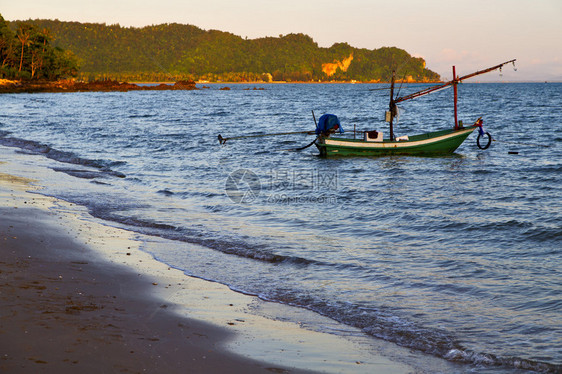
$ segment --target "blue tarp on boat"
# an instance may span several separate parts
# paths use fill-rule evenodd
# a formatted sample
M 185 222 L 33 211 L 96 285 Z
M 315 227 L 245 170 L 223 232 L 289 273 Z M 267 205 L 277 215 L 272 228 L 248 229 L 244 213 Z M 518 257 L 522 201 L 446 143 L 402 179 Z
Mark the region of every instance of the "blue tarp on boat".
M 318 135 L 324 132 L 330 132 L 333 128 L 335 131 L 339 131 L 339 133 L 343 133 L 344 131 L 337 116 L 332 114 L 323 114 L 319 119 L 316 130 L 316 134 Z

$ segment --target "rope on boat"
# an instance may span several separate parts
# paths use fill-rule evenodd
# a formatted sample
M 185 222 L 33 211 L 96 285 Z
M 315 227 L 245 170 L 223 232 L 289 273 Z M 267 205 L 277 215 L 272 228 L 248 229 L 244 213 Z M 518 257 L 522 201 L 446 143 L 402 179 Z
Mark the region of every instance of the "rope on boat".
M 311 143 L 305 146 L 297 148 L 283 149 L 279 151 L 300 151 L 308 148 L 315 144 L 318 139 L 318 137 L 316 137 Z
M 320 135 L 317 135 L 317 136 L 312 142 L 305 146 L 297 148 L 289 149 L 284 149 L 280 151 L 300 151 L 308 148 L 315 144 L 318 139 Z M 318 128 L 318 126 L 314 111 L 313 109 L 312 111 L 312 115 L 316 128 Z

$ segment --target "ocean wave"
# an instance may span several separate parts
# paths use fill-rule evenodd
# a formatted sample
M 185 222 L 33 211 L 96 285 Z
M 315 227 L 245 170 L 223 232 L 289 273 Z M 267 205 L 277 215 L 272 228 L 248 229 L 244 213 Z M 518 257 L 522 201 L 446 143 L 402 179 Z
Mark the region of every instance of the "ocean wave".
M 75 177 L 85 179 L 93 179 L 101 177 L 106 177 L 106 174 L 102 172 L 94 170 L 74 169 L 54 167 L 51 169 L 58 172 L 62 172 Z
M 72 152 L 58 150 L 40 142 L 13 137 L 8 137 L 9 132 L 4 131 L 0 131 L 0 145 L 17 148 L 28 152 L 32 154 L 44 155 L 46 157 L 59 162 L 85 166 L 95 168 L 109 175 L 120 178 L 124 178 L 127 176 L 120 172 L 110 169 L 112 167 L 124 164 L 124 162 L 120 161 L 96 160 L 83 158 Z M 82 177 L 86 174 L 79 175 L 79 173 L 74 173 L 74 176 Z M 65 172 L 71 175 L 72 170 L 68 169 Z M 55 171 L 63 171 L 62 169 Z
M 541 175 L 544 174 L 550 174 L 559 175 L 562 171 L 562 165 L 558 164 L 552 164 L 550 165 L 544 165 L 532 167 L 527 167 L 522 169 L 522 171 L 526 174 L 537 173 Z
M 323 301 L 295 293 L 285 293 L 281 291 L 272 291 L 267 294 L 258 294 L 262 299 L 305 308 L 331 318 L 341 323 L 358 328 L 368 335 L 412 349 L 455 362 L 473 365 L 477 367 L 504 367 L 512 369 L 522 369 L 545 373 L 560 373 L 562 369 L 561 365 L 517 357 L 503 357 L 483 352 L 476 352 L 466 348 L 451 334 L 444 330 L 426 328 L 410 320 L 399 317 L 392 311 L 384 308 L 374 309 L 348 303 Z
M 562 370 L 562 365 L 551 364 L 538 361 L 513 357 L 502 358 L 492 354 L 474 352 L 469 350 L 464 350 L 455 348 L 447 352 L 443 357 L 448 360 L 458 362 L 470 363 L 483 366 L 501 366 L 518 369 L 528 370 L 543 373 L 560 373 Z
M 174 196 L 172 195 L 176 194 L 168 189 L 161 189 L 163 190 L 158 190 L 157 193 L 167 196 Z
M 562 369 L 562 365 L 548 363 L 537 360 L 527 359 L 516 357 L 501 357 L 493 354 L 482 352 L 475 352 L 463 347 L 461 343 L 444 331 L 434 330 L 422 328 L 412 323 L 401 321 L 395 318 L 392 319 L 384 318 L 375 318 L 372 324 L 361 329 L 366 333 L 381 339 L 393 342 L 401 346 L 417 350 L 446 359 L 450 361 L 459 362 L 480 366 L 501 366 L 509 368 L 530 370 L 545 373 L 560 373 Z M 347 323 L 355 324 L 349 320 Z
M 157 115 L 153 113 L 148 113 L 150 114 L 132 114 L 127 117 L 129 118 L 147 118 L 156 117 Z
M 525 232 L 524 235 L 527 239 L 540 242 L 555 241 L 560 241 L 562 238 L 562 228 L 558 227 L 557 228 L 537 227 L 533 227 Z
M 223 117 L 227 116 L 231 114 L 231 112 L 219 110 L 208 114 L 209 116 L 214 117 Z
M 101 185 L 107 185 L 107 186 L 111 185 L 111 184 L 95 180 L 92 180 L 91 183 Z
M 112 209 L 105 206 L 97 206 L 82 202 L 81 204 L 88 207 L 91 215 L 101 219 L 126 225 L 134 230 L 144 234 L 156 236 L 167 239 L 181 241 L 199 245 L 225 253 L 265 262 L 274 263 L 286 263 L 298 266 L 306 266 L 314 264 L 325 264 L 319 261 L 302 257 L 279 254 L 275 253 L 264 248 L 263 244 L 255 245 L 232 238 L 225 238 L 183 227 L 179 227 L 136 217 L 125 216 L 114 213 L 115 210 L 125 211 L 126 207 L 115 207 Z

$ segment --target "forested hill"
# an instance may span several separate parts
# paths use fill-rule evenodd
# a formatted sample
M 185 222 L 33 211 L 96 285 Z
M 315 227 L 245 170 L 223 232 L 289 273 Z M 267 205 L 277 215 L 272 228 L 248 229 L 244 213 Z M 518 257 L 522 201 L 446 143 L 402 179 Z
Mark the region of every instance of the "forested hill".
M 206 31 L 194 26 L 173 23 L 135 28 L 112 25 L 44 20 L 24 21 L 50 31 L 54 46 L 72 51 L 80 60 L 80 75 L 87 79 L 111 78 L 132 81 L 155 81 L 188 79 L 214 81 L 367 81 L 386 81 L 390 79 L 392 69 L 396 69 L 399 77 L 414 81 L 435 81 L 440 78 L 437 74 L 425 68 L 425 60 L 411 56 L 404 50 L 392 46 L 372 50 L 355 48 L 345 43 L 335 44 L 329 48 L 322 48 L 307 35 L 299 34 L 253 39 L 244 39 L 231 33 L 213 30 Z M 14 28 L 18 21 L 11 23 Z

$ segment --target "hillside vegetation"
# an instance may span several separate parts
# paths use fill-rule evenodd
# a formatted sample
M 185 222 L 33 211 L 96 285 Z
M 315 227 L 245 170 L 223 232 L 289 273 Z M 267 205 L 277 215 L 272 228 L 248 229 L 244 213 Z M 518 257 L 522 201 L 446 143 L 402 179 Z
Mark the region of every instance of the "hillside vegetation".
M 214 30 L 207 31 L 194 26 L 172 23 L 135 28 L 113 25 L 45 20 L 25 21 L 40 30 L 50 30 L 53 46 L 70 51 L 78 58 L 80 69 L 79 76 L 88 80 L 108 78 L 129 81 L 167 81 L 190 80 L 243 82 L 276 81 L 389 81 L 392 69 L 396 69 L 399 77 L 412 81 L 435 81 L 440 78 L 437 74 L 425 68 L 425 60 L 411 56 L 404 50 L 392 46 L 372 50 L 355 48 L 345 43 L 335 44 L 329 48 L 322 48 L 307 35 L 299 34 L 253 39 L 245 39 L 230 33 Z M 17 27 L 18 22 L 11 22 L 12 29 Z
M 77 75 L 77 61 L 75 57 L 70 51 L 66 51 L 51 44 L 51 35 L 49 29 L 41 28 L 36 25 L 25 23 L 14 24 L 12 29 L 0 14 L 0 78 L 34 80 L 55 80 L 66 77 Z

